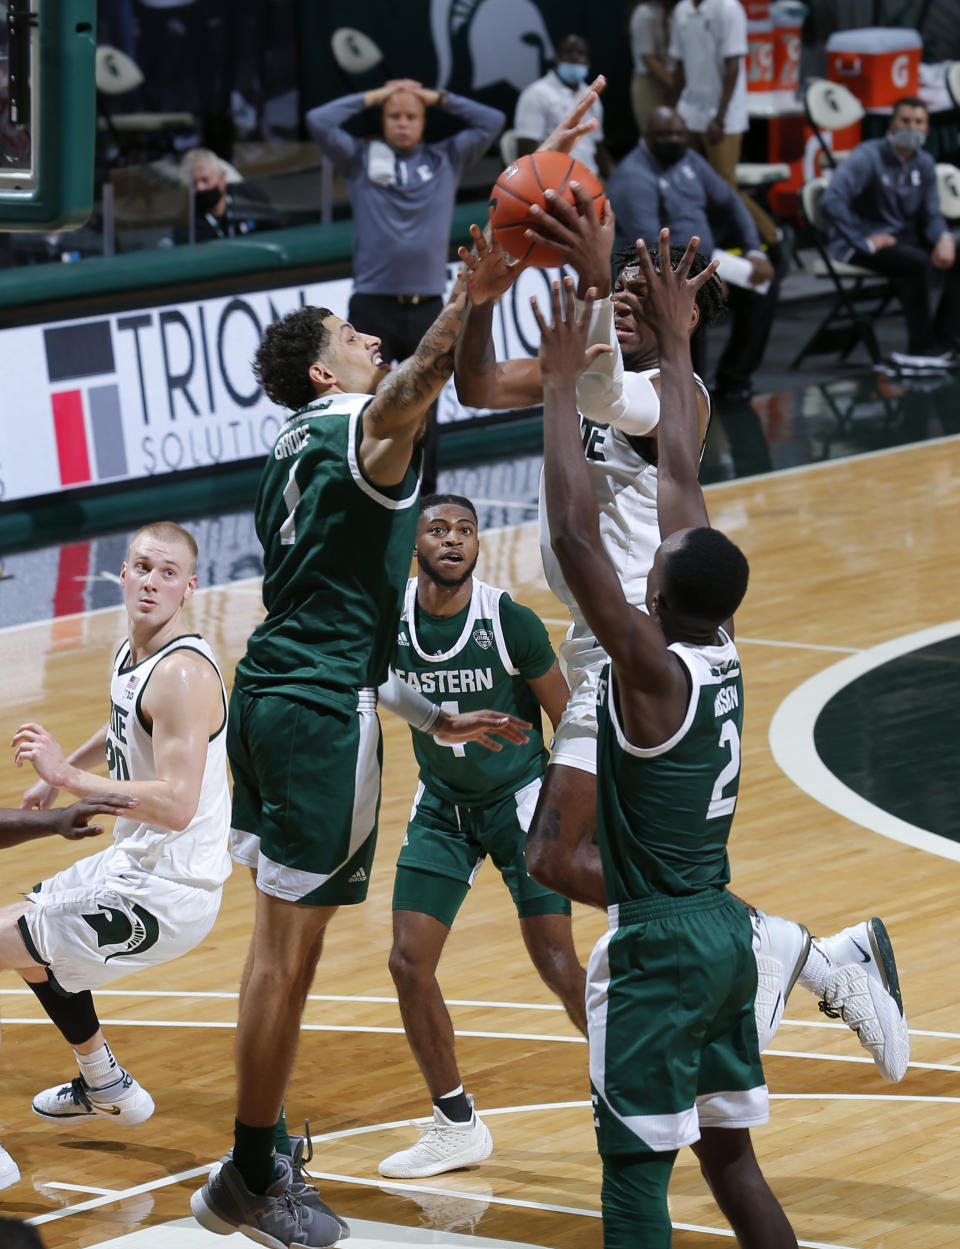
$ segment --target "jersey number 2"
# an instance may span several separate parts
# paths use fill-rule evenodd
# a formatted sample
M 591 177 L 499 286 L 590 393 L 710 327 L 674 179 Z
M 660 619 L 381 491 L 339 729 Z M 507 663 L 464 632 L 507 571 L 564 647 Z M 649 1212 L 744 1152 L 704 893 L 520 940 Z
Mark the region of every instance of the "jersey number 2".
M 729 719 L 723 723 L 718 744 L 721 749 L 726 748 L 730 751 L 730 759 L 720 772 L 713 787 L 707 813 L 709 819 L 732 815 L 736 804 L 736 795 L 723 797 L 723 789 L 738 777 L 740 766 L 741 755 L 739 734 L 735 722 Z

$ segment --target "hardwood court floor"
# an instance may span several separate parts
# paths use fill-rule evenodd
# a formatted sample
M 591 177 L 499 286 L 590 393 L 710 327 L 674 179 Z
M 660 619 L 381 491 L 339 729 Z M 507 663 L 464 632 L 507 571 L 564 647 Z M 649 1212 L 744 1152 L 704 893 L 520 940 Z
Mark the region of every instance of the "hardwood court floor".
M 956 1249 L 960 1224 L 960 1185 L 955 1164 L 960 1116 L 960 987 L 955 966 L 960 865 L 946 839 L 938 853 L 886 837 L 829 809 L 789 779 L 774 761 L 767 734 L 778 705 L 804 682 L 852 654 L 960 619 L 960 587 L 955 554 L 960 525 L 960 441 L 947 441 L 725 485 L 707 492 L 713 522 L 743 544 L 753 565 L 750 591 L 737 623 L 747 694 L 741 799 L 731 844 L 734 887 L 742 896 L 824 934 L 874 914 L 884 917 L 895 943 L 912 1034 L 913 1063 L 901 1086 L 885 1085 L 847 1027 L 824 1020 L 811 997 L 797 988 L 764 1064 L 774 1098 L 772 1123 L 754 1134 L 761 1162 L 804 1244 L 869 1249 Z M 325 1195 L 347 1218 L 567 1249 L 600 1245 L 599 1178 L 588 1099 L 585 1047 L 526 961 L 506 891 L 488 866 L 464 906 L 440 970 L 457 1030 L 460 1068 L 495 1136 L 491 1160 L 467 1171 L 407 1185 L 379 1180 L 376 1162 L 414 1137 L 406 1119 L 431 1108 L 403 1036 L 388 968 L 392 869 L 416 780 L 406 728 L 384 714 L 386 768 L 377 867 L 366 906 L 342 912 L 332 926 L 306 1015 L 299 1061 L 287 1103 L 291 1125 L 310 1118 Z M 221 918 L 201 949 L 152 975 L 132 977 L 97 998 L 113 1048 L 156 1098 L 157 1114 L 145 1126 L 118 1134 L 105 1121 L 59 1130 L 29 1113 L 34 1091 L 74 1074 L 69 1053 L 12 974 L 0 978 L 4 1078 L 0 1090 L 0 1137 L 22 1167 L 23 1183 L 0 1194 L 0 1212 L 34 1219 L 51 1249 L 91 1246 L 184 1216 L 199 1175 L 228 1146 L 232 1119 L 232 1028 L 251 915 L 251 884 L 239 871 L 228 882 Z M 124 624 L 119 610 L 0 631 L 0 730 L 7 740 L 21 720 L 40 719 L 71 747 L 95 728 L 104 713 L 105 675 Z M 555 644 L 562 638 L 562 611 L 543 586 L 533 524 L 487 535 L 478 571 L 547 617 Z M 198 594 L 193 617 L 231 672 L 260 609 L 256 584 L 242 583 Z M 690 1154 L 681 1154 L 670 1193 L 678 1249 L 707 1249 L 726 1233 Z M 2 856 L 8 898 L 72 859 L 77 848 L 60 841 L 30 844 Z M 223 1243 L 177 1224 L 126 1244 L 178 1247 Z M 918 757 L 939 753 L 956 791 L 957 740 L 927 739 L 921 722 L 914 733 Z M 604 926 L 604 916 L 578 907 L 574 930 L 583 959 Z M 15 805 L 27 777 L 8 765 L 0 771 L 0 803 Z M 900 703 L 862 713 L 872 729 L 911 711 Z M 787 753 L 803 756 L 805 727 L 786 726 Z M 876 827 L 899 828 L 880 812 Z

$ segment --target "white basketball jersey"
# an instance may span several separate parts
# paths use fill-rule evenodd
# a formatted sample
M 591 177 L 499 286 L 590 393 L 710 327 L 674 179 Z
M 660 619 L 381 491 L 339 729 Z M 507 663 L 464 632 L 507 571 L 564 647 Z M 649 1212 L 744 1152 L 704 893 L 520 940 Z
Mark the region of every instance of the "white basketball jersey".
M 146 781 L 156 778 L 150 725 L 145 722 L 141 708 L 144 691 L 157 664 L 176 649 L 197 651 L 214 666 L 220 679 L 224 711 L 222 727 L 209 739 L 198 807 L 193 819 L 185 829 L 178 831 L 132 818 L 118 818 L 115 825 L 113 853 L 141 871 L 201 888 L 219 888 L 231 871 L 228 843 L 231 807 L 227 776 L 226 739 L 226 717 L 227 699 L 222 677 L 208 643 L 198 635 L 181 635 L 138 664 L 131 664 L 130 642 L 123 643 L 115 658 L 111 683 L 111 711 L 105 752 L 111 777 L 116 780 Z
M 599 515 L 600 541 L 613 564 L 628 602 L 640 608 L 644 606 L 647 576 L 660 543 L 657 509 L 657 467 L 645 461 L 617 427 L 592 423 L 581 416 L 581 429 L 588 468 Z M 540 547 L 545 577 L 550 588 L 569 610 L 573 622 L 559 653 L 572 688 L 581 664 L 605 659 L 563 577 L 550 543 L 543 478 L 541 474 L 539 506 Z M 659 366 L 637 373 L 646 380 L 659 374 Z M 694 375 L 697 386 L 710 398 L 700 378 Z

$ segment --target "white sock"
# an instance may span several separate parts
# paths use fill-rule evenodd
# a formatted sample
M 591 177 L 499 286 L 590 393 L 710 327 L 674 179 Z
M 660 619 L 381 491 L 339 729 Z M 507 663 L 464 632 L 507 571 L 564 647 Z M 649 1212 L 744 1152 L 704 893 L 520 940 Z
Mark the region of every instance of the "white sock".
M 84 1055 L 74 1051 L 82 1076 L 90 1088 L 101 1089 L 113 1084 L 123 1076 L 123 1070 L 117 1063 L 108 1044 L 104 1043 L 102 1047 L 90 1054 Z
M 816 940 L 811 941 L 807 958 L 798 978 L 798 983 L 817 997 L 822 997 L 825 989 L 827 978 L 834 965 L 818 945 Z

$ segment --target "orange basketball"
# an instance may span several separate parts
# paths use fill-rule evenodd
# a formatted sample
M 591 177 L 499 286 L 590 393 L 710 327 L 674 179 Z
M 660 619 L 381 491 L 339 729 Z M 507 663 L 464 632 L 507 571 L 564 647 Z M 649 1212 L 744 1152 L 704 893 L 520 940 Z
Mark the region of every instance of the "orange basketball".
M 492 225 L 494 239 L 514 258 L 528 262 L 537 267 L 554 267 L 564 264 L 563 258 L 549 245 L 525 237 L 524 230 L 536 227 L 536 222 L 529 214 L 530 207 L 535 204 L 545 208 L 544 190 L 552 189 L 571 205 L 575 202 L 569 185 L 572 180 L 578 182 L 592 199 L 598 218 L 603 214 L 604 190 L 596 176 L 584 165 L 568 154 L 552 151 L 539 151 L 519 158 L 502 172 L 491 192 L 490 201 L 493 211 Z

